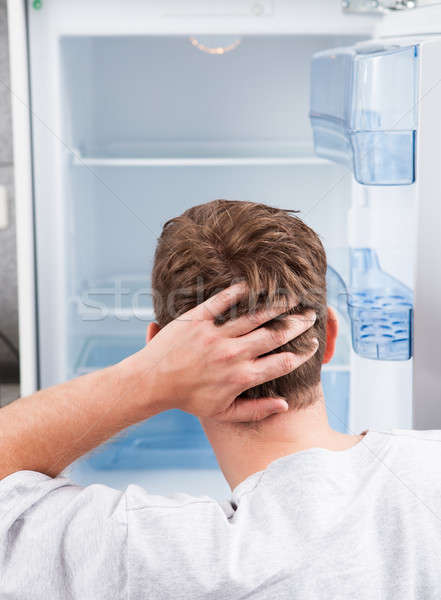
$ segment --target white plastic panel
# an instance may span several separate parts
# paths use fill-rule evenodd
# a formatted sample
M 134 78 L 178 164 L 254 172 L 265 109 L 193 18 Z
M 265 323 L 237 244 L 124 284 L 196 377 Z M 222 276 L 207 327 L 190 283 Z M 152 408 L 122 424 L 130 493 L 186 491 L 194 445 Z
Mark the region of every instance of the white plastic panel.
M 441 428 L 441 354 L 439 350 L 441 335 L 441 320 L 438 315 L 441 295 L 441 253 L 440 249 L 441 213 L 441 173 L 439 157 L 441 156 L 441 122 L 439 118 L 439 108 L 441 104 L 441 92 L 439 68 L 441 57 L 441 38 L 437 37 L 422 45 L 421 52 L 422 65 L 419 110 L 420 127 L 418 143 L 417 171 L 420 177 L 417 190 L 418 206 L 418 230 L 415 299 L 415 363 L 414 386 L 414 423 L 417 428 L 436 429 Z
M 428 5 L 425 1 L 423 5 L 419 6 L 413 10 L 407 10 L 385 14 L 382 18 L 377 21 L 374 35 L 384 37 L 393 37 L 402 36 L 403 38 L 407 36 L 435 34 L 439 35 L 440 31 L 441 13 L 441 3 L 436 3 L 432 6 Z M 423 4 L 419 1 L 418 4 Z
M 21 395 L 28 395 L 38 388 L 38 363 L 35 260 L 31 146 L 30 97 L 25 3 L 8 0 L 8 17 L 10 68 L 11 74 L 11 102 L 13 127 L 14 185 L 16 220 L 17 249 L 19 328 L 20 376 Z
M 165 0 L 163 3 L 163 15 L 168 18 L 179 17 L 202 17 L 206 18 L 233 17 L 263 17 L 272 16 L 274 9 L 274 0 L 212 0 L 209 4 L 204 0 L 193 0 L 184 3 L 180 0 Z
M 160 0 L 123 0 L 106 0 L 105 5 L 95 0 L 43 0 L 41 10 L 34 10 L 32 6 L 33 0 L 24 0 L 28 5 L 32 24 L 37 27 L 48 24 L 55 35 L 65 34 L 86 35 L 145 35 L 211 33 L 215 34 L 252 33 L 271 35 L 278 34 L 362 35 L 368 36 L 378 21 L 375 17 L 351 15 L 343 15 L 339 1 L 331 0 L 309 0 L 305 2 L 293 2 L 289 0 L 223 0 Z

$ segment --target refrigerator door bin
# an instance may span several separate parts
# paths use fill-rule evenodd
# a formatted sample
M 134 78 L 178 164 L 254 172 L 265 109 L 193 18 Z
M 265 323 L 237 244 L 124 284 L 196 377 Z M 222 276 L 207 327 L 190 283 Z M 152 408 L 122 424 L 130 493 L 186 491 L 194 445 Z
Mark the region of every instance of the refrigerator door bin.
M 351 284 L 347 302 L 351 324 L 353 348 L 357 354 L 366 358 L 382 360 L 408 360 L 412 355 L 412 337 L 413 295 L 410 289 L 398 280 L 383 271 L 380 267 L 376 252 L 369 248 L 357 248 L 351 250 Z
M 316 53 L 312 61 L 311 74 L 311 94 L 310 117 L 313 130 L 315 151 L 320 156 L 346 165 L 359 183 L 370 185 L 406 185 L 414 182 L 415 133 L 417 126 L 417 75 L 418 49 L 417 45 L 401 46 L 394 42 L 377 43 L 367 42 L 351 47 L 339 48 Z
M 337 339 L 334 355 L 328 367 L 330 369 L 337 368 L 338 370 L 345 369 L 349 369 L 350 357 L 351 336 L 347 311 L 347 288 L 345 283 L 338 271 L 328 264 L 326 277 L 327 299 L 327 304 L 336 310 L 339 323 L 339 333 Z M 333 395 L 332 389 L 329 395 Z
M 332 266 L 328 264 L 326 277 L 327 295 L 327 300 L 328 304 L 334 307 L 339 311 L 341 315 L 347 318 L 347 309 L 346 305 L 347 295 L 347 287 L 342 277 Z

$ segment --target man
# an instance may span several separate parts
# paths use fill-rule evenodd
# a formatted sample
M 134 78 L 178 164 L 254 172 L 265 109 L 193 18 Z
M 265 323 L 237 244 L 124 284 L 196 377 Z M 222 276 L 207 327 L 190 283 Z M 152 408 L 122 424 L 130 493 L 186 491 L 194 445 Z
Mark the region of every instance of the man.
M 436 432 L 368 433 L 364 435 L 340 435 L 328 426 L 320 378 L 321 363 L 331 358 L 338 329 L 334 313 L 326 309 L 325 288 L 326 259 L 319 237 L 301 221 L 281 210 L 250 203 L 219 201 L 193 208 L 166 224 L 158 244 L 153 275 L 157 323 L 149 327 L 147 348 L 111 370 L 43 394 L 44 418 L 38 417 L 38 396 L 17 403 L 0 423 L 5 435 L 0 450 L 3 475 L 14 473 L 0 484 L 0 504 L 4 505 L 0 531 L 0 588 L 5 598 L 183 598 L 352 599 L 441 597 L 441 486 L 440 435 Z M 123 494 L 100 485 L 80 488 L 61 478 L 51 479 L 68 462 L 126 425 L 170 407 L 178 407 L 198 415 L 233 491 L 231 501 L 223 506 L 207 497 L 195 498 L 181 494 L 166 499 L 132 485 Z M 211 295 L 240 279 L 230 294 Z M 94 436 L 90 435 L 90 421 L 100 423 Z M 58 443 L 61 451 L 55 465 L 52 454 Z M 30 419 L 25 426 L 14 424 L 13 419 Z M 22 473 L 21 468 L 47 473 Z M 272 371 L 274 380 L 264 384 Z

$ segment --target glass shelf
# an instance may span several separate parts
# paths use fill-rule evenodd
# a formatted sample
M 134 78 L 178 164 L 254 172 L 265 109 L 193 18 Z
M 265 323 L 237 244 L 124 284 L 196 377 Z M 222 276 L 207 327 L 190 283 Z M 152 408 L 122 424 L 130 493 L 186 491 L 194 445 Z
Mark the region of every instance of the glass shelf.
M 269 140 L 253 141 L 226 141 L 222 142 L 198 141 L 160 141 L 153 141 L 146 143 L 139 143 L 117 142 L 98 147 L 91 146 L 87 148 L 73 151 L 73 164 L 77 166 L 152 166 L 223 166 L 246 165 L 328 165 L 333 163 L 325 159 L 315 156 L 311 145 L 288 141 L 273 141 Z
M 147 284 L 147 276 L 140 274 L 132 275 L 118 275 L 93 282 L 84 286 L 80 293 L 75 299 L 76 310 L 79 317 L 83 320 L 98 320 L 102 318 L 114 317 L 122 320 L 137 319 L 144 322 L 154 321 L 154 314 L 151 289 Z

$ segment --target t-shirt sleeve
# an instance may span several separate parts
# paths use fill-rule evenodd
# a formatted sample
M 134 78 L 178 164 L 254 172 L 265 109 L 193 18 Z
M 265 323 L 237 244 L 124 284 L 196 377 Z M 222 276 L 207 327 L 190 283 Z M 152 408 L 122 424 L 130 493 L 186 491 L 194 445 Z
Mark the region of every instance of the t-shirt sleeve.
M 0 481 L 0 587 L 2 597 L 37 600 L 50 598 L 113 599 L 124 600 L 127 596 L 127 526 L 125 495 L 104 485 L 78 486 L 63 477 L 51 478 L 43 474 L 29 471 L 19 471 Z

